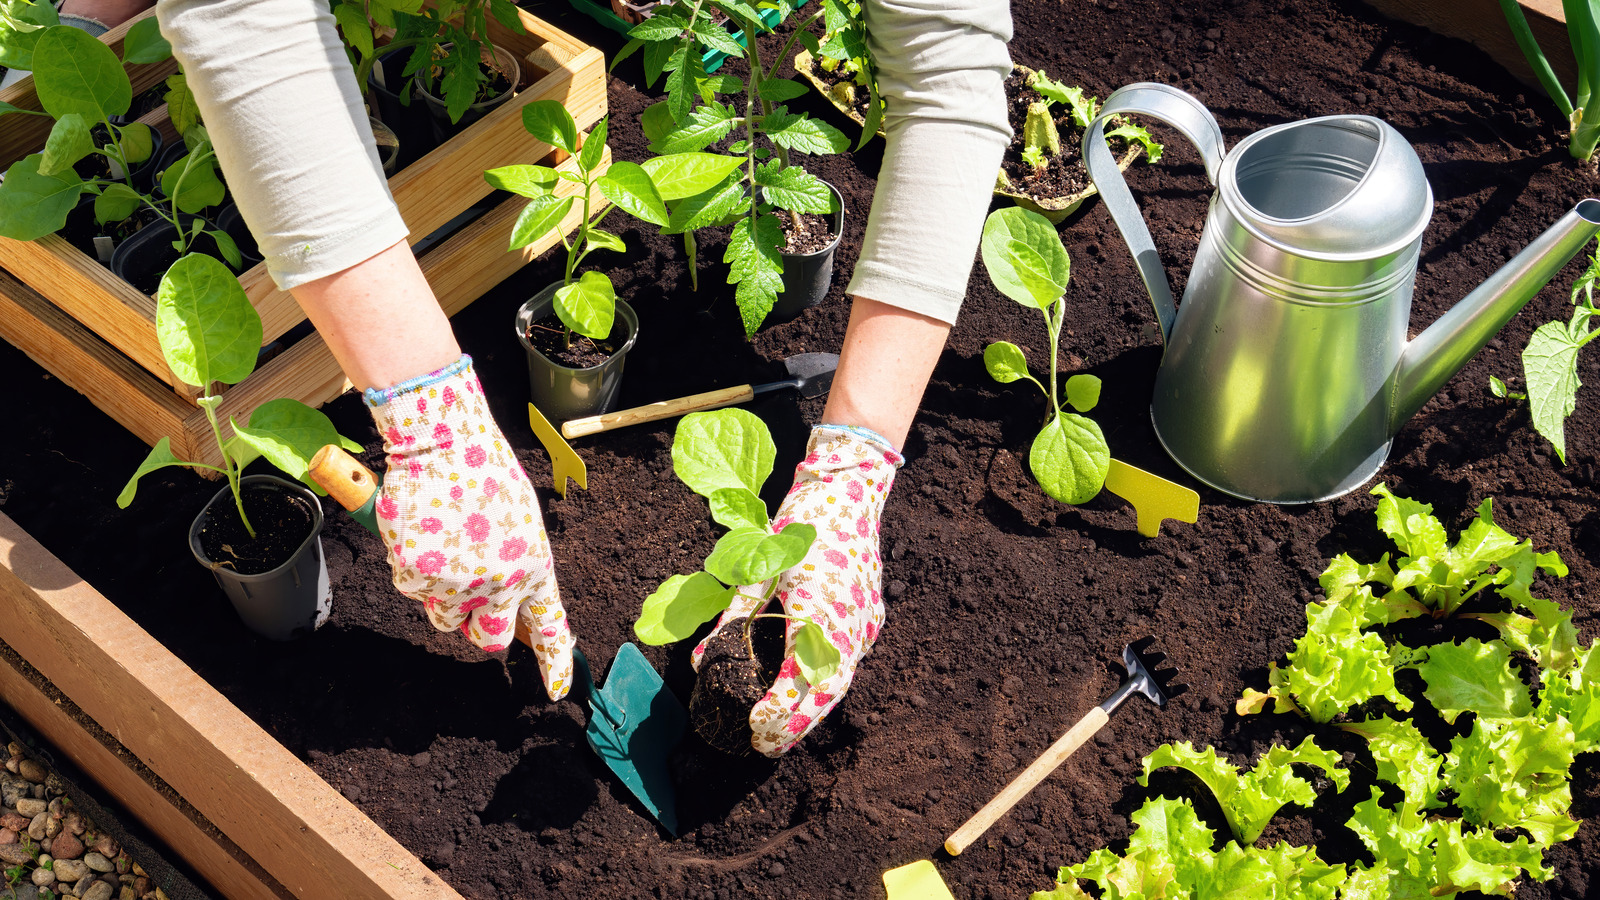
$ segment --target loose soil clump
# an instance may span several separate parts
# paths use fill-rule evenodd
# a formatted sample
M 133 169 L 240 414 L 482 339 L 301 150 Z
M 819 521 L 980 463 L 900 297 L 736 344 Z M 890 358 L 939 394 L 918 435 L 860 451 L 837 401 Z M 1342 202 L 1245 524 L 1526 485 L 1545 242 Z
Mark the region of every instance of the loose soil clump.
M 690 725 L 711 746 L 728 753 L 742 755 L 751 753 L 751 731 L 748 720 L 752 705 L 761 700 L 775 676 L 775 669 L 763 666 L 744 639 L 744 619 L 729 623 L 707 642 L 689 704 Z
M 1148 791 L 1136 785 L 1141 759 L 1164 741 L 1207 743 L 1240 764 L 1309 732 L 1293 715 L 1235 716 L 1232 703 L 1294 645 L 1329 558 L 1343 551 L 1368 562 L 1391 548 L 1373 526 L 1374 499 L 1361 490 L 1328 503 L 1289 507 L 1244 503 L 1202 488 L 1198 524 L 1166 523 L 1158 539 L 1139 538 L 1131 509 L 1107 494 L 1079 508 L 1048 501 L 1027 473 L 1026 455 L 1043 415 L 1040 397 L 988 378 L 982 348 L 1005 339 L 1044 359 L 1038 317 L 992 289 L 980 263 L 903 452 L 908 460 L 883 510 L 886 626 L 838 708 L 785 758 L 729 757 L 691 734 L 674 754 L 682 834 L 666 836 L 586 746 L 579 704 L 545 700 L 532 656 L 520 647 L 487 658 L 393 590 L 381 540 L 330 512 L 323 537 L 335 597 L 330 621 L 309 639 L 282 645 L 252 637 L 184 546 L 191 518 L 217 488 L 177 469 L 151 474 L 126 512 L 112 501 L 148 449 L 10 347 L 0 347 L 0 373 L 29 399 L 7 410 L 14 439 L 0 446 L 0 507 L 467 897 L 881 898 L 881 871 L 933 855 L 945 837 L 1117 684 L 1122 645 L 1150 633 L 1192 689 L 1162 710 L 1133 704 L 963 855 L 936 863 L 959 900 L 1021 897 L 1050 885 L 1056 867 L 1125 840 Z M 1060 3 L 1016 0 L 1012 59 L 1101 97 L 1125 83 L 1157 80 L 1196 94 L 1217 116 L 1228 146 L 1265 126 L 1332 113 L 1371 113 L 1393 124 L 1417 150 L 1435 194 L 1435 216 L 1423 239 L 1410 330 L 1419 332 L 1600 184 L 1596 171 L 1567 157 L 1559 113 L 1469 45 L 1385 20 L 1354 0 L 1083 0 L 1064 15 Z M 561 259 L 549 254 L 454 317 L 455 329 L 539 494 L 572 627 L 600 682 L 645 599 L 667 577 L 696 570 L 717 539 L 704 502 L 672 476 L 670 420 L 583 439 L 590 489 L 553 494 L 549 463 L 526 425 L 526 361 L 507 324 L 530 294 L 560 277 Z M 1586 637 L 1600 632 L 1600 357 L 1580 356 L 1577 409 L 1567 426 L 1569 465 L 1560 466 L 1521 406 L 1489 395 L 1491 374 L 1521 390 L 1519 353 L 1536 325 L 1568 317 L 1576 260 L 1399 432 L 1381 478 L 1397 493 L 1429 503 L 1453 533 L 1492 495 L 1497 522 L 1568 562 L 1570 577 L 1538 581 L 1535 592 L 1571 608 Z M 625 407 L 781 376 L 785 356 L 840 347 L 850 308 L 843 290 L 859 255 L 866 215 L 847 218 L 833 286 L 822 306 L 745 340 L 716 237 L 699 246 L 700 292 L 692 294 L 681 239 L 611 219 L 629 248 L 608 271 L 642 322 L 618 405 Z M 1067 367 L 1105 380 L 1097 418 L 1116 458 L 1192 486 L 1155 440 L 1147 412 L 1162 346 L 1140 276 L 1104 206 L 1093 201 L 1061 234 L 1074 263 L 1062 352 Z M 1128 171 L 1175 292 L 1181 297 L 1211 193 L 1197 153 L 1172 130 L 1147 122 L 1168 151 L 1161 163 Z M 1577 836 L 1546 853 L 1553 880 L 1518 885 L 1518 898 L 1584 898 L 1600 887 L 1600 764 L 1591 753 L 1571 769 Z M 611 148 L 619 161 L 648 158 L 637 117 L 654 101 L 636 56 L 610 81 Z M 1338 811 L 1280 813 L 1261 840 L 1315 841 L 1323 858 L 1346 863 L 1362 853 Z M 772 427 L 782 473 L 797 463 L 826 400 L 768 396 L 748 407 Z M 807 169 L 837 186 L 850 210 L 869 210 L 881 142 L 859 152 L 805 159 Z M 692 694 L 691 648 L 701 638 L 644 651 L 680 702 Z M 365 443 L 364 463 L 382 469 L 382 445 L 358 396 L 327 407 L 342 432 Z M 554 24 L 614 54 L 621 38 L 551 9 Z M 1208 828 L 1228 827 L 1196 786 L 1156 778 L 1151 788 L 1192 796 Z M 1366 757 L 1352 744 L 1334 744 L 1354 771 Z M 774 509 L 788 485 L 776 477 L 763 498 Z

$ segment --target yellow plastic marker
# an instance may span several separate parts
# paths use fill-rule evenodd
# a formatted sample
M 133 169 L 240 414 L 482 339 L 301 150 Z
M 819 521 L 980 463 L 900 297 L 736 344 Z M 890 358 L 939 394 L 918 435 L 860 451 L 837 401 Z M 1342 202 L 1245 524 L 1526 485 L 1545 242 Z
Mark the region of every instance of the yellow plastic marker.
M 887 891 L 887 900 L 954 900 L 953 896 L 930 860 L 919 861 L 884 872 L 882 877 Z
M 1138 533 L 1146 537 L 1157 537 L 1162 520 L 1168 518 L 1192 524 L 1198 520 L 1199 496 L 1197 492 L 1113 458 L 1105 482 L 1105 489 L 1128 501 L 1136 509 L 1136 525 Z
M 568 477 L 572 478 L 580 489 L 587 490 L 586 467 L 583 461 L 535 406 L 530 402 L 528 406 L 530 426 L 543 445 L 551 459 L 554 479 L 554 488 L 561 497 L 565 498 Z

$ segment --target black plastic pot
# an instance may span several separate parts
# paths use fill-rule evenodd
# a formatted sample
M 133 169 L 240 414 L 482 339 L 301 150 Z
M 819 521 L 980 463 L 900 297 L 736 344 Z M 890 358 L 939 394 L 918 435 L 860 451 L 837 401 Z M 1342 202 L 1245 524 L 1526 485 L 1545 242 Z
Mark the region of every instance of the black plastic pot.
M 373 133 L 380 162 L 386 177 L 391 177 L 399 171 L 401 144 L 398 133 L 376 117 L 369 116 L 369 124 Z
M 510 99 L 515 94 L 520 78 L 520 65 L 515 56 L 503 48 L 489 44 L 492 50 L 498 69 L 509 81 L 510 87 L 499 95 L 471 105 L 464 111 L 459 121 L 452 122 L 444 99 L 435 96 L 427 89 L 426 80 L 427 69 L 418 72 L 414 77 L 413 100 L 420 99 L 428 111 L 440 143 L 461 132 Z M 449 49 L 450 44 L 444 44 L 441 49 Z
M 442 142 L 435 133 L 431 118 L 421 103 L 402 104 L 399 94 L 402 87 L 409 79 L 401 75 L 412 51 L 407 48 L 389 53 L 379 58 L 368 78 L 368 98 L 374 112 L 373 119 L 380 121 L 397 136 L 400 147 L 393 164 L 396 171 L 404 168 L 435 148 Z
M 254 632 L 271 640 L 288 641 L 308 635 L 325 622 L 331 609 L 331 588 L 320 539 L 323 520 L 321 508 L 316 496 L 304 486 L 269 475 L 252 475 L 241 478 L 241 491 L 283 491 L 304 499 L 309 505 L 313 520 L 311 532 L 287 561 L 271 571 L 253 575 L 243 575 L 206 557 L 200 543 L 200 534 L 213 512 L 236 515 L 231 489 L 223 487 L 195 519 L 189 534 L 190 548 L 197 561 L 211 570 L 242 620 Z
M 155 212 L 142 205 L 128 219 L 115 223 L 107 223 L 103 226 L 95 221 L 94 206 L 97 196 L 86 194 L 69 215 L 59 234 L 87 255 L 109 267 L 111 256 L 119 245 L 133 236 L 136 231 L 160 220 Z M 102 240 L 110 244 L 102 254 L 101 249 Z
M 148 193 L 152 190 L 155 167 L 167 145 L 159 129 L 151 128 L 152 144 L 152 154 L 142 163 L 134 164 L 131 168 L 131 181 L 134 188 L 143 193 Z M 91 135 L 96 147 L 104 146 L 110 139 L 103 128 L 98 127 Z M 88 170 L 80 168 L 80 177 L 92 177 Z M 94 159 L 105 159 L 95 155 Z M 79 167 L 85 164 L 80 162 Z
M 781 253 L 783 268 L 782 276 L 784 287 L 766 321 L 770 325 L 794 319 L 806 310 L 821 304 L 830 289 L 833 269 L 833 256 L 842 236 L 844 209 L 842 196 L 834 186 L 824 181 L 834 195 L 837 207 L 830 219 L 833 238 L 823 250 L 802 254 Z
M 110 266 L 113 272 L 143 292 L 153 295 L 166 271 L 178 258 L 179 254 L 171 245 L 178 235 L 175 227 L 170 222 L 163 221 L 145 227 L 118 245 L 113 252 Z M 192 250 L 223 260 L 214 240 L 203 233 L 191 245 Z M 185 228 L 192 227 L 193 216 L 181 219 Z M 229 266 L 237 274 L 243 270 Z
M 246 225 L 236 205 L 229 203 L 219 210 L 215 220 L 216 226 L 233 239 L 243 258 L 243 268 L 248 269 L 262 262 L 264 258 L 261 254 L 255 238 Z
M 530 343 L 527 337 L 529 325 L 551 314 L 555 292 L 561 283 L 555 283 L 540 291 L 519 309 L 515 318 L 517 337 L 527 354 L 533 403 L 551 422 L 557 424 L 573 419 L 608 412 L 614 408 L 622 379 L 625 357 L 636 341 L 638 330 L 638 317 L 628 304 L 619 298 L 617 302 L 616 318 L 625 331 L 625 340 L 612 356 L 599 365 L 580 369 L 563 366 L 547 357 Z

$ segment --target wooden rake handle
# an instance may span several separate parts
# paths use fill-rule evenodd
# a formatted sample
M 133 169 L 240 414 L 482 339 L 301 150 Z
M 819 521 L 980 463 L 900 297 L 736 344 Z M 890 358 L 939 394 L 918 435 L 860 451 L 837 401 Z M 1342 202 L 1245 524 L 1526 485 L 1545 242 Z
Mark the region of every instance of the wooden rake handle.
M 563 437 L 570 439 L 623 427 L 746 402 L 754 397 L 753 385 L 745 384 L 619 411 L 567 421 L 560 427 Z
M 1105 725 L 1109 717 L 1105 710 L 1097 705 L 1005 787 L 987 804 L 953 833 L 944 844 L 944 849 L 952 856 L 958 855 L 979 837 Z

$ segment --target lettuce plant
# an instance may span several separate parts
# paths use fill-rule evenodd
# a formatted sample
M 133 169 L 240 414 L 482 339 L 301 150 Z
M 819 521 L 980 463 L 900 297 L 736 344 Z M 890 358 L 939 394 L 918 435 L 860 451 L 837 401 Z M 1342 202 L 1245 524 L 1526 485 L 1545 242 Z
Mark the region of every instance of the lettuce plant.
M 6 20 L 12 29 L 0 28 L 0 58 L 18 59 L 18 44 L 25 44 L 42 112 L 0 107 L 0 116 L 9 113 L 49 116 L 54 122 L 44 149 L 12 164 L 0 186 L 0 234 L 16 240 L 34 240 L 59 230 L 84 194 L 95 195 L 94 212 L 98 224 L 124 220 L 143 206 L 176 228 L 175 250 L 183 254 L 201 233 L 209 234 L 230 264 L 240 266 L 241 256 L 230 236 L 198 219 L 188 222 L 183 219 L 221 201 L 226 191 L 215 170 L 215 157 L 180 74 L 169 79 L 169 108 L 190 152 L 167 168 L 160 184 L 165 197 L 158 199 L 133 187 L 132 168 L 150 158 L 154 145 L 150 127 L 142 123 L 115 124 L 131 108 L 132 88 L 123 64 L 156 62 L 170 55 L 170 46 L 160 35 L 153 19 L 146 19 L 128 31 L 122 60 L 106 44 L 78 29 L 58 24 L 22 31 L 15 18 Z M 91 155 L 106 158 L 112 177 L 83 180 L 74 166 Z M 96 132 L 110 136 L 106 143 L 96 146 Z
M 820 40 L 806 30 L 798 34 L 799 41 L 816 58 L 822 70 L 852 79 L 835 84 L 832 91 L 836 100 L 846 107 L 853 107 L 858 98 L 857 88 L 864 88 L 868 93 L 868 103 L 863 119 L 862 134 L 854 149 L 860 150 L 882 126 L 884 103 L 879 90 L 876 66 L 869 49 L 863 7 L 859 0 L 824 0 L 822 5 L 824 17 L 824 33 Z
M 1320 749 L 1309 736 L 1295 749 L 1274 744 L 1250 771 L 1241 771 L 1211 748 L 1199 752 L 1188 742 L 1163 745 L 1145 759 L 1140 784 L 1147 787 L 1150 774 L 1160 768 L 1170 766 L 1185 769 L 1201 780 L 1213 794 L 1222 808 L 1234 837 L 1243 845 L 1253 844 L 1279 809 L 1287 802 L 1308 808 L 1317 798 L 1311 783 L 1293 773 L 1292 763 L 1321 767 L 1341 791 L 1348 786 L 1349 772 L 1338 767 L 1339 754 Z
M 238 384 L 254 370 L 263 336 L 262 322 L 233 274 L 215 258 L 199 254 L 189 254 L 179 259 L 163 277 L 157 295 L 156 328 L 163 356 L 175 376 L 205 393 L 196 401 L 204 411 L 223 460 L 222 467 L 179 459 L 172 454 L 168 437 L 161 438 L 117 497 L 118 507 L 125 508 L 133 501 L 139 480 L 147 473 L 170 466 L 186 466 L 218 473 L 227 479 L 246 530 L 254 538 L 256 533 L 243 508 L 240 483 L 243 468 L 260 456 L 321 494 L 325 492 L 306 475 L 309 459 L 330 442 L 359 453 L 361 446 L 339 435 L 326 415 L 298 401 L 282 397 L 256 407 L 246 427 L 229 418 L 232 436 L 224 437 L 216 411 L 223 398 L 211 392 L 213 383 Z
M 1063 152 L 1054 107 L 1057 103 L 1065 107 L 1071 122 L 1080 130 L 1086 130 L 1099 111 L 1100 105 L 1095 97 L 1086 97 L 1081 87 L 1066 85 L 1051 79 L 1042 69 L 1029 74 L 1028 85 L 1041 95 L 1041 99 L 1030 103 L 1025 119 L 1023 133 L 1024 140 L 1023 159 L 1037 171 L 1045 169 L 1051 161 Z M 1129 144 L 1142 146 L 1150 163 L 1158 162 L 1164 150 L 1144 127 L 1125 120 L 1115 119 L 1113 128 L 1106 132 L 1106 138 L 1120 138 Z
M 997 342 L 984 349 L 984 364 L 991 377 L 1004 384 L 1026 378 L 1044 391 L 1048 402 L 1046 423 L 1029 450 L 1029 467 L 1047 495 L 1069 504 L 1083 504 L 1101 492 L 1110 464 L 1109 450 L 1100 427 L 1093 420 L 1063 410 L 1057 380 L 1057 352 L 1065 317 L 1065 293 L 1070 274 L 1070 259 L 1053 225 L 1042 215 L 1016 207 L 996 211 L 986 219 L 981 242 L 982 259 L 996 288 L 1025 307 L 1043 312 L 1050 346 L 1049 388 L 1030 375 L 1022 349 L 1006 341 Z M 1081 413 L 1090 409 L 1098 402 L 1100 381 L 1092 376 L 1080 375 L 1067 380 L 1066 401 Z
M 774 30 L 761 19 L 757 8 L 743 0 L 699 0 L 668 5 L 629 32 L 630 40 L 612 64 L 641 49 L 648 84 L 653 85 L 664 73 L 667 98 L 644 112 L 640 123 L 653 151 L 671 156 L 699 152 L 739 130 L 741 135 L 728 148 L 734 162 L 715 183 L 670 186 L 658 175 L 656 182 L 663 200 L 672 204 L 662 234 L 682 234 L 692 278 L 698 246 L 694 233 L 703 227 L 733 226 L 723 258 L 747 334 L 754 334 L 783 292 L 781 248 L 786 244 L 779 216 L 786 214 L 791 230 L 804 231 L 801 214 L 830 214 L 837 209 L 834 192 L 792 160 L 790 153 L 841 153 L 850 143 L 836 128 L 782 105 L 806 93 L 804 84 L 776 74 L 810 24 L 828 15 L 843 16 L 840 0 L 824 0 L 822 9 L 794 28 L 786 44 L 768 65 L 763 59 L 757 38 Z M 747 81 L 731 74 L 707 75 L 701 59 L 706 47 L 748 60 L 751 74 Z M 839 52 L 865 54 L 864 35 L 844 27 L 839 34 Z M 715 9 L 743 29 L 748 49 L 737 42 L 711 17 Z M 790 0 L 779 0 L 770 6 L 780 11 L 780 23 L 794 11 Z
M 677 427 L 672 449 L 674 471 L 687 486 L 708 500 L 713 520 L 729 530 L 719 539 L 698 573 L 672 576 L 646 599 L 633 629 L 640 640 L 653 646 L 689 639 L 699 627 L 727 609 L 738 594 L 759 604 L 743 624 L 743 638 L 752 658 L 751 627 L 757 618 L 785 618 L 799 625 L 792 646 L 803 676 L 815 686 L 838 670 L 840 654 L 816 622 L 777 612 L 761 612 L 775 596 L 778 575 L 803 561 L 816 537 L 815 526 L 790 521 L 775 533 L 758 491 L 770 474 L 777 451 L 762 420 L 744 410 L 724 409 L 685 416 Z

